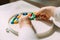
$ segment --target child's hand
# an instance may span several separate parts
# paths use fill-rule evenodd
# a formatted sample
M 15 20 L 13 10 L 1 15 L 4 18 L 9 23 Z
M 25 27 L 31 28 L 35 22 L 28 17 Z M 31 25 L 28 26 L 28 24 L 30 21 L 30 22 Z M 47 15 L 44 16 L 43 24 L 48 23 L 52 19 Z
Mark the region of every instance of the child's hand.
M 24 16 L 22 14 L 19 20 L 19 23 L 20 27 L 26 26 L 30 25 L 29 26 L 31 25 L 31 21 L 30 21 L 28 16 Z
M 36 13 L 37 19 L 38 21 L 38 19 L 45 20 L 49 20 L 50 17 L 53 16 L 54 12 L 54 9 L 57 7 L 51 6 L 46 6 L 48 7 L 43 7 L 40 9 L 41 10 Z
M 31 22 L 31 21 L 28 16 L 24 16 L 22 14 L 19 20 L 19 22 L 20 28 L 25 27 L 31 27 L 34 31 L 36 34 L 36 31 Z

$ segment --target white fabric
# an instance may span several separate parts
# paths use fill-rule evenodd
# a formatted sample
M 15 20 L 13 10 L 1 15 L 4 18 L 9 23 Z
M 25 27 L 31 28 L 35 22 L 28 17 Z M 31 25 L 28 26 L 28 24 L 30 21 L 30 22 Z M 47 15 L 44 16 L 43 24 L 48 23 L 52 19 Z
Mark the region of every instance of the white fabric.
M 31 27 L 27 26 L 25 26 L 21 28 L 19 34 L 19 40 L 38 40 L 38 39 L 35 34 Z
M 39 8 L 28 3 L 24 1 L 19 1 L 15 2 L 7 4 L 0 6 L 0 40 L 18 40 L 19 36 L 17 36 L 10 32 L 8 33 L 6 32 L 6 28 L 9 27 L 8 22 L 9 18 L 15 14 L 22 12 L 26 12 L 36 11 L 40 9 L 41 8 Z M 27 10 L 28 10 L 29 11 L 27 11 Z

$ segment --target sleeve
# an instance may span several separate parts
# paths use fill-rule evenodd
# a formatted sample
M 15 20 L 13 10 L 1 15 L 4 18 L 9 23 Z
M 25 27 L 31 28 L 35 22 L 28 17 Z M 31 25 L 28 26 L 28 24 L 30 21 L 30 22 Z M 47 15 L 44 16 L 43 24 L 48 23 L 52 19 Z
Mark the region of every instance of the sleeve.
M 54 17 L 56 21 L 60 21 L 60 7 L 57 7 L 54 12 Z

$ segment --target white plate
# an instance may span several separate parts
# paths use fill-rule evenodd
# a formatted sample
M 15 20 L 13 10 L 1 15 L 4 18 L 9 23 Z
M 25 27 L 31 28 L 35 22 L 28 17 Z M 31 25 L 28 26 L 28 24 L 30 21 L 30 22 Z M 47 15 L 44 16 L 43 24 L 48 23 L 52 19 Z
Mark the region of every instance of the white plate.
M 33 20 L 31 21 L 33 25 L 36 30 L 37 33 L 36 33 L 38 37 L 43 37 L 48 35 L 53 32 L 54 25 L 52 24 L 54 23 L 48 23 L 43 21 L 39 21 Z M 20 29 L 19 24 L 12 24 L 9 22 L 8 22 L 9 28 L 10 28 L 14 29 L 11 31 L 15 30 L 13 31 L 16 32 L 14 31 L 19 32 Z M 9 21 L 12 19 L 10 17 Z M 12 18 L 14 16 L 13 14 Z M 18 34 L 18 33 L 17 32 L 17 34 Z

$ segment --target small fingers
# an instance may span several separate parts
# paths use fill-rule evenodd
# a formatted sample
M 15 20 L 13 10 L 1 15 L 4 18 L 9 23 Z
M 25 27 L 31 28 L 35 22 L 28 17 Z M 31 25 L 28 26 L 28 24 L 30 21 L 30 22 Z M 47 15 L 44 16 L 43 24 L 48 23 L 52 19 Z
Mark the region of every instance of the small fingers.
M 19 20 L 19 24 L 21 28 L 23 25 L 31 25 L 31 22 L 28 16 L 24 16 L 22 14 Z

